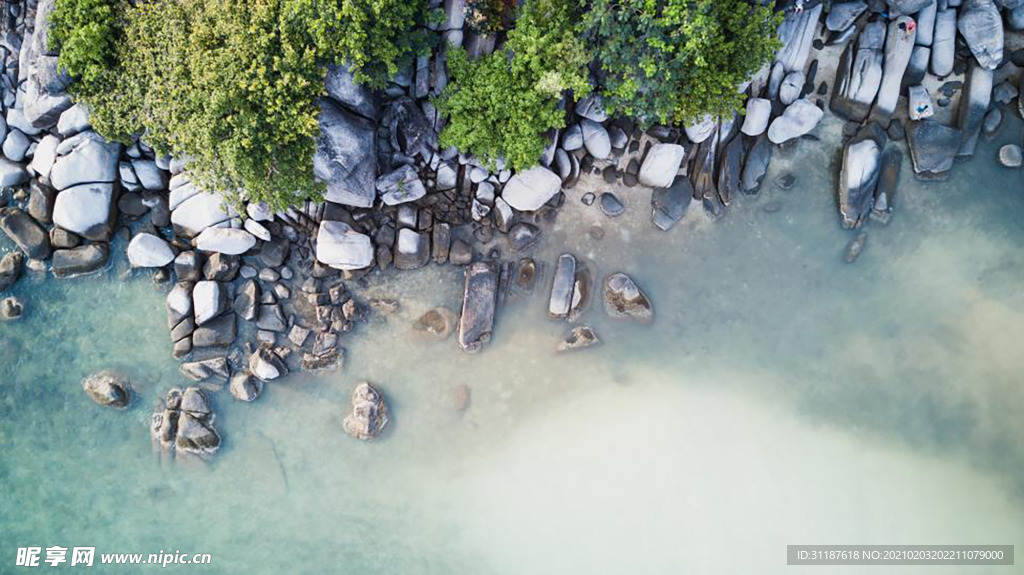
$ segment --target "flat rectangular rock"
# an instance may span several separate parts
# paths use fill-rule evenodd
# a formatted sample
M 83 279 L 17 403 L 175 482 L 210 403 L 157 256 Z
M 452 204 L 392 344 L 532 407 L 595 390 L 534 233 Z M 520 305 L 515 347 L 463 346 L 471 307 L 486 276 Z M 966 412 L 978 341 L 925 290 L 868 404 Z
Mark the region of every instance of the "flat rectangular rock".
M 484 262 L 476 262 L 467 269 L 465 283 L 463 304 L 458 337 L 460 346 L 466 351 L 472 353 L 480 351 L 485 344 L 490 341 L 494 323 L 498 282 L 498 276 L 494 263 Z
M 556 266 L 549 303 L 549 316 L 556 319 L 562 319 L 567 317 L 572 303 L 576 272 L 576 258 L 570 254 L 562 254 L 559 258 Z

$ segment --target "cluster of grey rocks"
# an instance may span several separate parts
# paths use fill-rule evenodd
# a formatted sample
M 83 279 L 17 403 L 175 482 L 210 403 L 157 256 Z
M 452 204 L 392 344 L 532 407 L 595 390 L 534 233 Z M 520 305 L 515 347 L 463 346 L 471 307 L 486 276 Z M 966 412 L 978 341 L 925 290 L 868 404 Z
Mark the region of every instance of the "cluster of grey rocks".
M 187 159 L 158 155 L 140 139 L 129 146 L 105 140 L 91 129 L 88 111 L 65 93 L 68 82 L 46 44 L 46 21 L 54 0 L 7 2 L 0 23 L 3 55 L 0 186 L 0 227 L 20 249 L 0 257 L 0 292 L 11 288 L 26 268 L 64 278 L 106 270 L 113 245 L 123 246 L 131 268 L 151 270 L 157 283 L 166 287 L 171 349 L 191 387 L 172 390 L 153 415 L 154 438 L 163 451 L 207 455 L 220 448 L 211 404 L 219 389 L 244 402 L 258 399 L 266 384 L 297 370 L 337 369 L 344 361 L 341 339 L 370 310 L 354 296 L 365 275 L 374 271 L 411 270 L 432 264 L 465 267 L 461 312 L 438 308 L 421 317 L 414 328 L 433 339 L 453 334 L 464 351 L 479 352 L 492 339 L 499 310 L 507 298 L 534 294 L 548 267 L 531 253 L 581 177 L 603 178 L 608 185 L 649 188 L 652 225 L 669 231 L 697 200 L 711 219 L 720 218 L 738 194 L 758 194 L 772 156 L 811 138 L 827 109 L 846 121 L 837 198 L 841 224 L 855 229 L 871 218 L 887 224 L 898 185 L 904 138 L 918 178 L 945 178 L 957 157 L 973 155 L 979 134 L 994 135 L 1003 117 L 998 106 L 1016 99 L 1017 54 L 1003 47 L 1024 25 L 1024 2 L 1009 0 L 882 0 L 803 4 L 788 13 L 778 32 L 783 44 L 773 61 L 738 89 L 748 95 L 745 115 L 702 119 L 691 125 L 641 127 L 631 120 L 609 117 L 599 95 L 565 103 L 566 128 L 548 133 L 549 143 L 537 166 L 518 172 L 438 144 L 445 122 L 431 102 L 447 85 L 446 55 L 451 46 L 465 46 L 472 58 L 494 51 L 497 38 L 477 35 L 466 26 L 464 0 L 431 0 L 446 16 L 432 26 L 442 41 L 377 92 L 358 85 L 344 65 L 329 69 L 313 169 L 326 184 L 326 198 L 280 211 L 244 199 L 244 192 L 206 189 L 190 177 Z M 565 253 L 553 264 L 547 314 L 571 325 L 558 351 L 581 349 L 601 341 L 592 327 L 580 322 L 597 292 L 609 317 L 648 323 L 655 318 L 651 301 L 628 274 L 612 273 L 600 281 L 587 263 Z M 343 429 L 359 439 L 373 438 L 387 425 L 389 414 L 381 389 L 366 383 L 356 386 Z M 130 400 L 130 386 L 107 373 L 83 383 L 88 395 L 101 404 L 124 408 Z M 627 208 L 612 192 L 582 195 L 613 219 Z M 841 52 L 832 86 L 820 79 L 818 53 Z M 0 299 L 0 320 L 21 317 L 24 307 L 17 298 Z M 947 125 L 935 117 L 961 91 L 957 112 Z M 1020 147 L 1001 149 L 1000 160 L 1007 166 L 1021 165 Z M 865 246 L 863 233 L 848 246 L 846 259 L 853 262 Z M 936 94 L 925 87 L 944 81 Z

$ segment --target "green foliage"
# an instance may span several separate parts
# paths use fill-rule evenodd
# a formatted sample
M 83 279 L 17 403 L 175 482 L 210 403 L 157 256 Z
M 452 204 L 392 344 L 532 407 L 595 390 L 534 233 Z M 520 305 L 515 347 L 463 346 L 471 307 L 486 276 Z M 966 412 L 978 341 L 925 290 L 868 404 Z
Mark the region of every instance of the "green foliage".
M 771 4 L 764 6 L 744 0 L 580 0 L 586 8 L 583 16 L 586 39 L 596 55 L 604 74 L 602 96 L 613 114 L 634 117 L 646 123 L 692 122 L 705 115 L 729 115 L 742 107 L 744 97 L 736 88 L 769 60 L 780 45 L 774 36 L 782 17 L 773 13 Z
M 209 188 L 240 191 L 244 197 L 280 208 L 320 196 L 324 185 L 313 177 L 312 160 L 319 132 L 317 99 L 323 95 L 326 65 L 346 61 L 357 80 L 381 87 L 419 41 L 410 29 L 425 13 L 425 0 L 193 0 L 159 0 L 127 9 L 122 41 L 118 44 L 114 60 L 98 77 L 78 76 L 73 93 L 90 107 L 92 124 L 102 135 L 128 143 L 140 132 L 158 151 L 189 156 L 192 179 Z M 96 0 L 58 0 L 62 3 Z
M 115 49 L 121 34 L 122 19 L 126 4 L 123 0 L 60 0 L 55 6 L 49 17 L 48 49 L 60 51 L 59 65 L 71 75 L 87 82 L 97 82 L 114 63 Z
M 543 132 L 564 126 L 564 112 L 558 107 L 563 91 L 572 90 L 578 98 L 589 92 L 586 67 L 588 58 L 578 37 L 575 22 L 578 16 L 568 0 L 530 0 L 524 6 L 503 48 L 476 61 L 471 61 L 462 49 L 450 49 L 448 55 L 451 82 L 436 103 L 441 112 L 451 117 L 441 137 L 442 146 L 453 146 L 476 155 L 489 162 L 502 158 L 513 168 L 522 169 L 535 165 L 546 144 Z
M 503 30 L 504 26 L 503 18 L 510 9 L 510 0 L 466 0 L 465 5 L 466 9 L 465 14 L 467 26 L 476 34 L 487 35 L 494 34 Z

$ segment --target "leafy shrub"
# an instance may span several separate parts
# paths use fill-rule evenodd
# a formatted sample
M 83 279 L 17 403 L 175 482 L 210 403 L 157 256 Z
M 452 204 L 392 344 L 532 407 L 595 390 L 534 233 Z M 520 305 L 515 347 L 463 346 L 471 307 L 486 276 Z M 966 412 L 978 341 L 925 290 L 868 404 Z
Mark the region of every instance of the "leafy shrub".
M 513 168 L 522 169 L 536 164 L 546 145 L 544 134 L 548 129 L 564 127 L 564 112 L 558 107 L 562 93 L 571 89 L 580 98 L 589 91 L 586 69 L 588 58 L 578 37 L 575 22 L 578 15 L 568 0 L 530 0 L 524 6 L 503 48 L 474 62 L 460 49 L 450 49 L 447 58 L 452 80 L 436 103 L 440 111 L 451 117 L 441 136 L 442 146 L 453 146 L 476 155 L 491 163 L 502 157 Z
M 98 78 L 79 76 L 72 90 L 90 108 L 93 127 L 106 137 L 129 143 L 139 133 L 160 152 L 189 156 L 192 179 L 211 188 L 241 191 L 246 198 L 282 208 L 321 195 L 324 186 L 313 177 L 312 160 L 319 132 L 317 100 L 323 95 L 326 65 L 346 61 L 357 80 L 381 87 L 419 40 L 411 27 L 425 15 L 425 0 L 196 0 L 157 0 L 127 9 L 122 41 L 117 46 L 114 61 Z M 58 0 L 62 3 L 97 0 Z
M 60 51 L 59 65 L 71 75 L 88 83 L 96 83 L 115 63 L 115 50 L 121 35 L 122 18 L 126 5 L 122 0 L 60 0 L 55 6 L 49 17 L 51 27 L 48 33 L 48 49 Z
M 466 0 L 466 23 L 470 30 L 478 34 L 485 35 L 494 34 L 504 29 L 504 17 L 510 9 L 511 0 Z
M 774 15 L 771 3 L 766 6 L 744 0 L 580 0 L 586 7 L 583 18 L 584 34 L 603 71 L 603 98 L 613 113 L 636 118 L 646 123 L 690 122 L 706 115 L 728 115 L 741 108 L 745 97 L 736 88 L 773 56 L 779 45 L 774 36 L 782 15 Z

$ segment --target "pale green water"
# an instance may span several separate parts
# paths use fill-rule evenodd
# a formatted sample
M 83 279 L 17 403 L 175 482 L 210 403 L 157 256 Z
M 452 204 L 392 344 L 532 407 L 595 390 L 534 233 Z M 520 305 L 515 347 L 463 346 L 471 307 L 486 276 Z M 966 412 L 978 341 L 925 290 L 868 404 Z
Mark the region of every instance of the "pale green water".
M 1020 133 L 1018 122 L 941 184 L 918 185 L 905 165 L 896 215 L 888 228 L 869 226 L 868 248 L 852 267 L 840 260 L 849 235 L 838 228 L 829 169 L 834 147 L 804 142 L 794 158 L 775 160 L 770 177 L 789 169 L 800 176 L 795 190 L 783 193 L 768 186 L 759 198 L 738 198 L 725 220 L 705 223 L 697 207 L 668 235 L 649 226 L 648 192 L 624 191 L 629 213 L 612 221 L 572 199 L 539 254 L 550 267 L 563 249 L 589 259 L 601 275 L 620 270 L 631 274 L 653 299 L 658 319 L 649 327 L 612 323 L 596 305 L 585 316 L 605 341 L 603 347 L 560 358 L 551 352 L 565 326 L 545 320 L 546 293 L 504 308 L 493 344 L 478 357 L 461 354 L 453 340 L 427 345 L 411 337 L 409 324 L 436 304 L 456 308 L 462 283 L 457 270 L 434 268 L 376 279 L 368 295 L 399 297 L 403 311 L 363 326 L 345 342 L 350 360 L 343 373 L 319 378 L 296 376 L 271 385 L 255 404 L 240 404 L 223 391 L 214 397 L 224 446 L 211 464 L 160 465 L 151 452 L 147 424 L 152 405 L 167 388 L 184 383 L 171 356 L 161 292 L 145 276 L 118 282 L 117 275 L 60 282 L 23 279 L 14 290 L 30 307 L 26 319 L 0 328 L 0 573 L 12 572 L 17 546 L 96 546 L 98 552 L 211 552 L 210 573 L 783 573 L 787 543 L 1024 544 L 1024 398 L 1021 345 L 1024 340 L 1024 195 L 1020 173 L 996 167 L 995 149 Z M 392 430 L 379 442 L 364 445 L 344 435 L 340 426 L 352 386 L 365 378 L 382 385 L 394 413 Z M 108 366 L 131 373 L 141 397 L 127 413 L 92 406 L 79 387 L 82 376 Z M 463 382 L 472 388 L 472 405 L 464 415 L 452 410 L 451 388 Z M 909 573 L 1007 573 L 1016 569 L 902 568 Z M 600 242 L 581 231 L 591 219 L 606 228 Z M 760 209 L 769 200 L 783 203 L 778 214 Z

